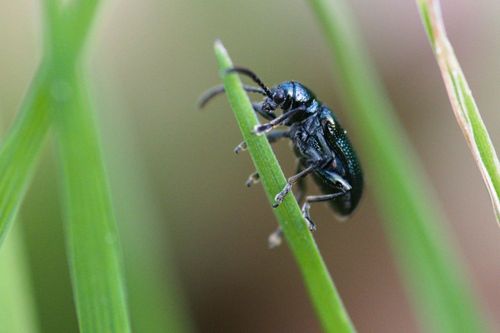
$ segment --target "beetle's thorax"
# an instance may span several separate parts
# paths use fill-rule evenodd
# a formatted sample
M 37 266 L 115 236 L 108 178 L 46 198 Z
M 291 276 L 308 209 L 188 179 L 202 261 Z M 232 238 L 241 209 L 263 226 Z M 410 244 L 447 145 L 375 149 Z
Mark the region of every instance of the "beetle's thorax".
M 317 113 L 309 116 L 302 121 L 293 123 L 290 128 L 290 136 L 296 148 L 296 153 L 300 159 L 312 162 L 322 159 L 329 155 L 333 155 L 333 152 L 325 140 L 324 136 L 322 135 L 323 131 L 320 119 Z

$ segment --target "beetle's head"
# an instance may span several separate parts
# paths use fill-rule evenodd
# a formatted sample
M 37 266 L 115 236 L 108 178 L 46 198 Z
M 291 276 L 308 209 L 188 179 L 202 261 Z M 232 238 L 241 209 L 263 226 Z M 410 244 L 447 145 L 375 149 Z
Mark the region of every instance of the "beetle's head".
M 262 110 L 269 113 L 274 113 L 274 111 L 282 106 L 286 100 L 287 96 L 285 90 L 283 89 L 278 85 L 278 86 L 271 88 L 268 95 L 267 96 L 264 100 L 262 104 Z

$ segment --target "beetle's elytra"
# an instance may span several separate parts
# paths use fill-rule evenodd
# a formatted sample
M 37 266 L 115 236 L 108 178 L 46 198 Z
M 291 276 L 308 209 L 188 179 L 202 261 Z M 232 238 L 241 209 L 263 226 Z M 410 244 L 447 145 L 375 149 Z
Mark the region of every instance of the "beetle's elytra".
M 261 103 L 253 103 L 254 111 L 270 122 L 255 127 L 254 133 L 258 135 L 266 133 L 268 140 L 272 143 L 281 138 L 287 138 L 291 140 L 298 159 L 297 174 L 289 178 L 286 185 L 281 192 L 277 193 L 273 207 L 277 207 L 290 191 L 293 185 L 297 183 L 299 191 L 296 195 L 297 200 L 302 206 L 302 213 L 311 230 L 316 229 L 309 212 L 311 203 L 328 201 L 338 217 L 346 218 L 354 211 L 360 200 L 363 189 L 363 176 L 358 159 L 344 130 L 330 108 L 319 101 L 312 92 L 301 83 L 294 81 L 285 81 L 269 89 L 251 70 L 241 67 L 235 67 L 228 70 L 227 73 L 239 73 L 249 77 L 260 87 L 243 86 L 247 92 L 258 93 L 266 97 Z M 320 195 L 305 196 L 305 177 L 311 173 L 324 194 Z M 213 97 L 224 92 L 224 86 L 216 86 L 205 93 L 200 100 L 200 107 L 204 106 Z M 271 247 L 279 244 L 281 232 L 279 228 L 276 233 L 271 235 L 270 242 Z M 258 180 L 258 174 L 253 173 L 247 181 L 247 187 Z M 245 149 L 245 142 L 236 147 L 235 153 Z M 270 131 L 279 126 L 285 126 L 289 129 Z M 274 113 L 277 109 L 283 110 L 279 116 Z

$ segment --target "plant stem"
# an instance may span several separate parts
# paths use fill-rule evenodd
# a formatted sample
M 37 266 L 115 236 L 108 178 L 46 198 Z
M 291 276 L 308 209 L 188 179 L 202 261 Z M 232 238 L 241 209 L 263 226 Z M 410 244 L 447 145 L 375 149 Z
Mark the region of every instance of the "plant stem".
M 80 55 L 99 1 L 89 0 L 68 3 L 61 7 L 60 14 L 55 22 L 47 22 L 52 26 L 53 38 L 49 39 L 55 44 L 46 48 L 54 50 L 53 55 L 59 61 L 51 63 L 54 79 L 51 83 L 54 110 L 53 115 L 62 166 L 62 175 L 65 192 L 67 248 L 71 275 L 80 329 L 81 333 L 94 332 L 131 332 L 130 323 L 126 298 L 124 277 L 118 233 L 103 162 L 99 139 L 94 122 L 92 110 L 80 61 Z
M 81 333 L 90 332 L 131 332 L 126 301 L 124 278 L 117 230 L 101 154 L 99 141 L 81 71 L 77 68 L 72 71 L 66 69 L 57 82 L 65 92 L 57 102 L 54 115 L 61 159 L 63 166 L 63 175 L 66 193 L 67 229 L 67 244 L 80 329 Z
M 0 149 L 0 247 L 12 222 L 17 214 L 20 204 L 30 180 L 38 154 L 43 143 L 50 124 L 50 112 L 49 107 L 51 96 L 49 86 L 50 78 L 50 70 L 45 62 L 40 67 L 22 104 L 20 113 Z
M 34 333 L 39 332 L 31 283 L 27 260 L 21 231 L 19 223 L 12 228 L 11 235 L 0 252 L 0 324 L 0 333 L 9 333 L 13 332 Z
M 436 0 L 416 0 L 423 23 L 440 69 L 447 90 L 454 114 L 467 142 L 489 192 L 497 221 L 500 225 L 500 164 L 497 155 L 468 84 L 446 33 L 440 7 L 440 2 Z
M 326 332 L 355 332 L 354 328 L 335 287 L 325 264 L 304 219 L 296 201 L 292 195 L 288 195 L 280 206 L 273 210 L 286 239 L 300 269 L 317 314 Z M 265 136 L 256 136 L 250 132 L 258 122 L 247 95 L 243 89 L 241 82 L 236 74 L 224 75 L 225 71 L 233 66 L 226 49 L 219 40 L 215 44 L 215 51 L 221 75 L 223 79 L 228 98 L 247 146 L 270 203 L 274 203 L 274 196 L 283 189 L 286 183 L 285 177 L 271 148 Z

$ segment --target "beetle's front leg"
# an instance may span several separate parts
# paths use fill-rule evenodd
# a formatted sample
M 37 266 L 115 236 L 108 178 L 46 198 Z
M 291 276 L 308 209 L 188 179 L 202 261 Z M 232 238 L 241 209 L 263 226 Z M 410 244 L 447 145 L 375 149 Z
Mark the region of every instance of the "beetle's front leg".
M 268 132 L 274 128 L 281 125 L 287 121 L 290 118 L 296 114 L 305 110 L 305 106 L 300 106 L 298 107 L 290 110 L 275 118 L 269 122 L 264 124 L 256 125 L 253 131 L 253 133 L 257 135 L 261 135 L 264 133 Z

